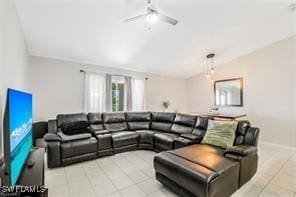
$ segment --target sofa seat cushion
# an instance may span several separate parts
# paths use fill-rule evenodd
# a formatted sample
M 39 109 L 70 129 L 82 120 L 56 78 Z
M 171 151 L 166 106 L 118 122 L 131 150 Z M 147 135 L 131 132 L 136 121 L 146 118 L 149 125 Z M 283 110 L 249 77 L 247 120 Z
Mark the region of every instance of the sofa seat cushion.
M 124 146 L 135 144 L 138 144 L 138 138 L 139 136 L 136 132 L 132 131 L 120 131 L 122 132 L 118 132 L 112 133 L 113 144 L 114 148 L 118 148 Z
M 82 138 L 78 140 L 75 140 L 65 141 L 62 143 L 61 144 L 61 155 L 62 159 L 64 159 L 82 155 L 92 153 L 96 153 L 97 151 L 97 142 L 96 138 L 92 137 L 88 137 L 90 138 Z
M 157 148 L 164 150 L 169 150 L 173 149 L 174 138 L 175 139 L 179 137 L 177 134 L 167 133 L 157 133 L 155 134 L 154 135 L 154 143 Z
M 170 153 L 187 160 L 191 161 L 209 169 L 213 170 L 218 173 L 225 168 L 224 166 L 224 162 L 228 163 L 228 159 L 222 159 L 224 154 L 224 150 L 217 147 L 212 147 L 208 145 L 203 145 L 197 144 L 195 145 L 194 145 L 183 148 L 170 151 L 168 152 Z M 222 160 L 223 162 L 219 161 Z M 213 162 L 208 162 L 211 161 Z M 218 161 L 220 162 L 215 162 Z
M 162 152 L 156 155 L 154 159 L 154 166 L 156 174 L 160 174 L 168 178 L 175 183 L 196 195 L 197 196 L 229 196 L 238 188 L 238 184 L 239 164 L 231 160 L 227 159 L 222 156 L 213 153 L 207 154 L 203 154 L 191 160 L 186 159 L 175 153 L 175 151 L 169 151 L 167 152 Z
M 159 131 L 151 130 L 137 130 L 136 132 L 138 133 L 139 137 L 139 144 L 152 144 L 153 146 L 154 142 L 154 134 L 159 133 Z
M 61 132 L 58 132 L 58 134 L 60 137 L 62 142 L 65 142 L 74 141 L 88 139 L 92 137 L 93 136 L 89 133 L 87 133 L 72 135 L 67 135 Z
M 203 144 L 195 144 L 184 148 L 178 149 L 172 151 L 170 152 L 174 152 L 175 155 L 179 155 L 186 159 L 191 160 L 192 160 L 197 157 L 202 155 L 213 154 L 220 155 L 218 156 L 223 156 L 224 154 L 225 149 L 222 149 L 222 148 L 209 145 Z
M 176 149 L 184 147 L 197 143 L 196 141 L 192 140 L 182 137 L 177 137 L 179 138 L 174 139 L 174 144 L 173 148 Z

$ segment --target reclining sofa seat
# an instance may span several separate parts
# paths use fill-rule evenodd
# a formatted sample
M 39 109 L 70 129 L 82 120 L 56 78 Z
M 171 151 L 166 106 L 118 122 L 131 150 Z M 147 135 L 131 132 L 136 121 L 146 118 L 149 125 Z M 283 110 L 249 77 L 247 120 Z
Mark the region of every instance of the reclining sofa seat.
M 249 121 L 239 121 L 236 133 L 236 138 L 234 144 L 234 146 L 226 149 L 204 144 L 197 144 L 186 147 L 160 153 L 154 157 L 154 166 L 157 180 L 158 180 L 181 196 L 203 196 L 208 197 L 219 196 L 229 196 L 235 192 L 240 187 L 246 183 L 255 173 L 257 169 L 258 157 L 256 148 L 258 141 L 259 129 L 251 127 Z
M 171 132 L 171 128 L 173 124 L 176 115 L 177 114 L 173 113 L 172 113 L 152 112 L 151 129 L 155 131 L 156 131 L 154 135 L 154 148 L 156 152 L 159 152 L 163 150 L 168 150 L 173 149 L 173 143 L 174 139 L 178 137 L 178 135 Z
M 151 113 L 149 112 L 126 112 L 126 120 L 128 125 L 128 129 L 131 131 L 135 131 L 138 135 L 139 136 L 138 143 L 138 148 L 141 149 L 146 149 L 153 150 L 154 146 L 154 142 L 153 137 L 155 132 L 150 129 L 151 125 Z
M 112 135 L 113 147 L 113 151 L 114 153 L 118 153 L 131 150 L 136 150 L 138 145 L 138 141 L 139 135 L 134 131 L 130 131 L 128 130 L 128 126 L 126 120 L 125 113 L 121 112 L 116 112 L 118 113 L 103 113 L 103 118 L 104 126 Z
M 48 125 L 49 133 L 45 135 L 44 139 L 46 140 L 47 146 L 48 167 L 57 167 L 62 165 L 66 165 L 82 161 L 96 158 L 97 153 L 97 141 L 95 137 L 92 137 L 92 135 L 86 128 L 82 129 L 73 130 L 74 135 L 70 135 L 64 134 L 63 127 L 70 124 L 77 122 L 81 122 L 88 121 L 86 114 L 80 113 L 75 114 L 71 114 L 57 115 L 57 120 L 49 120 Z

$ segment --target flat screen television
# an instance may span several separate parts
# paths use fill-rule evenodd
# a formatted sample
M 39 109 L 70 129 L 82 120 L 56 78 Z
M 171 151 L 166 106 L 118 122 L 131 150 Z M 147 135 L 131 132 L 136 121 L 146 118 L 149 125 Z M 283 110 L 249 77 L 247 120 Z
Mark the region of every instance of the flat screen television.
M 33 141 L 32 136 L 32 95 L 28 93 L 12 89 L 7 89 L 7 99 L 4 117 L 4 155 L 6 171 L 8 180 L 6 181 L 10 185 L 15 185 L 19 177 L 26 162 L 31 149 Z

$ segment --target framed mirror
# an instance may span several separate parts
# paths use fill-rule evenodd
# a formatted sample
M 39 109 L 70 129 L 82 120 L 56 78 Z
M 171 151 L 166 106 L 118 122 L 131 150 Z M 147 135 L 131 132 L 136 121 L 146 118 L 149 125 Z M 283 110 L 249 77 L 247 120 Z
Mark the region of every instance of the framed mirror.
M 219 106 L 227 106 L 242 107 L 243 105 L 243 78 L 235 78 L 233 79 L 219 80 L 214 82 L 214 105 Z

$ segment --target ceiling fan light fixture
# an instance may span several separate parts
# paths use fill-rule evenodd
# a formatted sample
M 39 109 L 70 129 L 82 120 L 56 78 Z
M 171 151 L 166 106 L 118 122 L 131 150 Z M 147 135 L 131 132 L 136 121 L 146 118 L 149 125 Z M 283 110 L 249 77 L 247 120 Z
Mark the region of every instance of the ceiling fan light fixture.
M 148 14 L 147 14 L 146 18 L 147 22 L 152 24 L 157 22 L 158 20 L 158 16 L 156 12 L 152 12 Z

